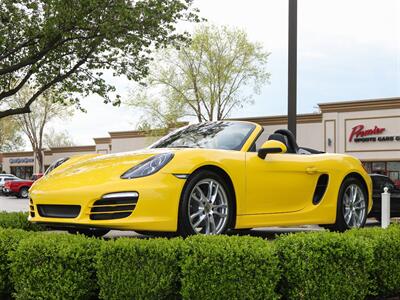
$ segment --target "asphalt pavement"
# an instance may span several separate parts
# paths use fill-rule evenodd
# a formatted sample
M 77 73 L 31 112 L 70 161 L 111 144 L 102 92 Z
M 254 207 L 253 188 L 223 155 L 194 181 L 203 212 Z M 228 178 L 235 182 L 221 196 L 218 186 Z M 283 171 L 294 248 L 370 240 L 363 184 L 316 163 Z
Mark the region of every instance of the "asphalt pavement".
M 256 236 L 264 238 L 272 239 L 278 235 L 286 233 L 290 233 L 312 231 L 318 231 L 323 229 L 319 226 L 313 225 L 306 225 L 308 226 L 292 227 L 273 227 L 261 228 L 249 230 L 244 230 L 234 231 L 229 234 L 247 235 Z M 0 195 L 0 211 L 15 212 L 27 212 L 29 208 L 29 199 L 20 199 L 13 196 L 7 197 L 3 195 Z M 133 231 L 121 231 L 113 230 L 105 236 L 106 238 L 127 237 L 138 237 L 142 238 L 148 236 L 140 235 Z M 373 220 L 368 220 L 368 226 L 373 226 L 377 223 Z

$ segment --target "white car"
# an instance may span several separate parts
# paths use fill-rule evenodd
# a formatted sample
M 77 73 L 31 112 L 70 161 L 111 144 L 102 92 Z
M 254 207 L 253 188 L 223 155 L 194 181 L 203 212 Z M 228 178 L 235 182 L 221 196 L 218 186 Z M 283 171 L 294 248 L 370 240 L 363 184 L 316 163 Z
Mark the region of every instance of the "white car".
M 21 179 L 15 176 L 16 175 L 8 174 L 0 174 L 0 191 L 2 191 L 5 183 L 7 181 L 11 181 Z

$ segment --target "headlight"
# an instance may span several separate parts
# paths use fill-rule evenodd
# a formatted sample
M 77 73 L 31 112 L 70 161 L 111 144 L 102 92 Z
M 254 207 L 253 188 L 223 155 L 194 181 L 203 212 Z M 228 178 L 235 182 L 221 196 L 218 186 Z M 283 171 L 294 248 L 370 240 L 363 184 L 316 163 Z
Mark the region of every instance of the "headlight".
M 143 177 L 151 175 L 157 172 L 163 167 L 172 159 L 174 155 L 171 153 L 162 153 L 164 154 L 159 154 L 149 158 L 132 168 L 125 172 L 121 177 L 123 179 L 129 179 Z
M 51 164 L 46 171 L 44 175 L 47 175 L 48 174 L 55 169 L 68 160 L 69 160 L 69 157 L 65 157 L 67 158 L 63 158 L 59 159 Z

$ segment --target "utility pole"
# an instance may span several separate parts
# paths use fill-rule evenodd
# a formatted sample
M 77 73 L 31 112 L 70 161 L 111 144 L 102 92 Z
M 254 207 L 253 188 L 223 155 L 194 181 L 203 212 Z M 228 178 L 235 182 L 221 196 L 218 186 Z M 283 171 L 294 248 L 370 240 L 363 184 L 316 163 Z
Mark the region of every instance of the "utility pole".
M 288 128 L 296 137 L 297 115 L 297 0 L 289 0 L 288 29 Z

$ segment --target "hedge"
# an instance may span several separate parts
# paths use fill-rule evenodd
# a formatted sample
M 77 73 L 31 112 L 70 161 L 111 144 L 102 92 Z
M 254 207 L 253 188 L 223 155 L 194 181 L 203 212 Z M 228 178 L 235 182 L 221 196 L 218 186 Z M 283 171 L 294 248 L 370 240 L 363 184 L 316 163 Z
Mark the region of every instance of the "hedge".
M 115 241 L 105 242 L 97 256 L 97 274 L 99 282 L 101 299 L 168 299 L 177 298 L 179 292 L 180 276 L 179 262 L 183 243 L 181 239 L 171 239 L 173 240 L 162 239 L 146 240 L 121 238 Z
M 121 239 L 108 241 L 81 236 L 43 232 L 30 232 L 13 229 L 0 229 L 0 299 L 8 299 L 11 295 L 17 299 L 169 299 L 177 298 L 192 299 L 350 299 L 363 299 L 372 296 L 392 296 L 400 294 L 400 226 L 395 225 L 387 229 L 371 228 L 349 231 L 343 234 L 325 232 L 303 233 L 280 236 L 274 241 L 268 241 L 253 237 L 243 236 L 196 236 L 185 239 Z
M 0 212 L 0 227 L 2 228 L 6 228 L 21 229 L 29 231 L 41 231 L 45 230 L 45 227 L 41 225 L 35 224 L 28 221 L 28 213 L 22 212 L 7 212 L 4 211 Z
M 9 257 L 9 254 L 16 249 L 20 241 L 21 240 L 28 237 L 29 233 L 25 231 L 16 229 L 10 230 L 0 229 L 0 299 L 5 299 L 10 298 L 11 293 L 13 292 L 13 288 L 12 284 L 10 280 L 10 267 L 11 261 Z
M 372 287 L 372 294 L 376 296 L 388 296 L 400 294 L 400 227 L 392 224 L 388 229 L 376 228 L 368 228 L 348 231 L 346 234 L 351 236 L 354 238 L 364 239 L 368 241 L 372 247 L 374 256 L 372 269 L 370 271 Z
M 182 259 L 182 295 L 184 299 L 277 299 L 279 296 L 276 290 L 280 277 L 280 270 L 278 264 L 278 259 L 273 244 L 265 241 L 259 238 L 242 236 L 244 237 L 233 236 L 231 237 L 223 236 L 194 236 L 186 240 L 186 253 Z
M 281 267 L 283 271 L 280 289 L 285 298 L 290 299 L 363 299 L 369 294 L 370 279 L 369 274 L 372 268 L 373 260 L 373 251 L 368 241 L 339 233 L 321 232 L 305 233 L 292 234 L 278 238 L 276 242 Z
M 99 240 L 92 239 L 74 235 L 45 233 L 47 234 L 37 234 L 25 239 L 21 240 L 16 250 L 9 255 L 11 258 L 11 278 L 15 291 L 14 295 L 16 299 L 89 299 L 97 297 L 98 289 L 94 263 L 95 256 L 98 251 L 100 244 Z

